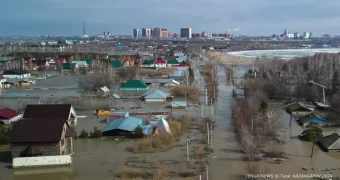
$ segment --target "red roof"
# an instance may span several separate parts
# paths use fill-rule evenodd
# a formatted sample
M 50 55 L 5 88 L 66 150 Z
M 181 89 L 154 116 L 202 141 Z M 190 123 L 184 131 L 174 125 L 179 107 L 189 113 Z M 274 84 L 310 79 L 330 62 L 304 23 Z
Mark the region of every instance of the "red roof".
M 0 109 L 0 119 L 10 119 L 19 115 L 21 114 L 17 112 L 16 111 L 9 108 L 2 108 L 4 109 Z
M 130 56 L 128 56 L 124 58 L 123 61 L 132 61 L 133 62 L 134 61 L 132 57 Z
M 66 58 L 52 58 L 52 59 L 56 64 L 60 64 L 64 63 L 65 59 Z
M 155 64 L 166 64 L 166 61 L 161 58 L 158 58 L 155 62 Z

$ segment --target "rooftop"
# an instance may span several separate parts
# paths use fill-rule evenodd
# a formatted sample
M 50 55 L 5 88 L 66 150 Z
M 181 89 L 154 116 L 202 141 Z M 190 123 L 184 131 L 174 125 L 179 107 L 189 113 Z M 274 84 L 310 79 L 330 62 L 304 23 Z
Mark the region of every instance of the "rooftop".
M 133 131 L 138 125 L 142 125 L 142 119 L 137 118 L 129 116 L 128 117 L 120 118 L 113 121 L 110 124 L 104 128 L 103 132 L 105 132 L 117 129 L 128 131 Z

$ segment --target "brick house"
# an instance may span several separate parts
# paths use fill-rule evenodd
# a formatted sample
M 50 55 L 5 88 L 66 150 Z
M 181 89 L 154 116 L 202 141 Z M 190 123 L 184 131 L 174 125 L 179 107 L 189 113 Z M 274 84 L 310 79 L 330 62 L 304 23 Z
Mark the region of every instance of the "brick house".
M 73 135 L 73 131 L 68 124 L 67 121 L 55 118 L 53 119 L 46 119 L 42 118 L 40 119 L 24 119 L 15 123 L 12 130 L 10 137 L 10 145 L 12 154 L 12 158 L 23 157 L 48 156 L 69 155 L 74 155 Z

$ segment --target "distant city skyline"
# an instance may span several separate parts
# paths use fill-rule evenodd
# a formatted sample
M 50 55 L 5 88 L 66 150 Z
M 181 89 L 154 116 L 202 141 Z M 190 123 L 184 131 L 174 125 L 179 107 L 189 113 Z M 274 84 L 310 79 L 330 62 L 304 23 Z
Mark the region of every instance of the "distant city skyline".
M 191 27 L 194 33 L 198 33 L 203 31 L 221 33 L 230 33 L 242 35 L 263 35 L 268 36 L 272 34 L 282 33 L 282 29 L 288 29 L 293 32 L 313 32 L 314 37 L 327 33 L 334 35 L 340 35 L 340 24 L 336 23 L 340 20 L 340 12 L 337 11 L 340 6 L 340 1 L 330 0 L 326 2 L 322 2 L 315 0 L 299 0 L 298 3 L 294 0 L 279 1 L 267 0 L 212 0 L 208 1 L 200 0 L 175 0 L 171 1 L 147 0 L 140 1 L 134 0 L 103 0 L 99 1 L 81 0 L 31 0 L 27 1 L 11 0 L 3 0 L 0 4 L 0 11 L 4 14 L 0 18 L 1 27 L 0 30 L 0 36 L 20 35 L 27 36 L 52 35 L 82 35 L 83 31 L 83 21 L 85 21 L 86 29 L 86 33 L 90 35 L 102 34 L 102 32 L 109 32 L 114 35 L 131 35 L 131 30 L 135 28 L 147 28 L 162 27 L 167 28 L 169 32 L 176 33 L 180 33 L 180 28 L 187 27 Z M 191 11 L 186 10 L 189 6 Z

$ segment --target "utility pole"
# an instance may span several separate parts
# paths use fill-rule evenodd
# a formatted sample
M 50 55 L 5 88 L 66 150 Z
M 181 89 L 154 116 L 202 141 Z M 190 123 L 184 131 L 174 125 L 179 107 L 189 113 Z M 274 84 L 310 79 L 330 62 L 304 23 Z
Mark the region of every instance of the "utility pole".
M 202 102 L 202 109 L 201 107 L 202 111 L 202 118 L 204 118 L 204 104 Z
M 323 85 L 323 103 L 326 104 L 325 99 L 325 87 Z
M 213 150 L 213 131 L 212 120 L 210 123 L 210 129 L 211 127 L 210 132 L 210 136 L 211 134 L 210 138 L 211 136 L 210 144 L 211 142 L 211 147 Z
M 210 179 L 209 178 L 209 174 L 208 176 L 209 173 L 208 168 L 208 161 L 206 161 L 206 180 Z
M 189 144 L 190 140 L 188 139 L 186 140 L 187 146 L 187 161 L 189 162 L 190 161 L 189 150 Z
M 207 133 L 208 145 L 210 144 L 209 135 L 209 128 L 210 130 L 209 126 L 209 122 L 207 122 Z
M 205 100 L 206 106 L 208 102 L 207 89 L 205 89 Z
M 313 133 L 313 142 L 311 156 L 309 157 L 313 157 L 313 154 L 315 142 L 315 133 Z
M 251 135 L 253 135 L 253 118 L 252 118 L 251 131 Z

